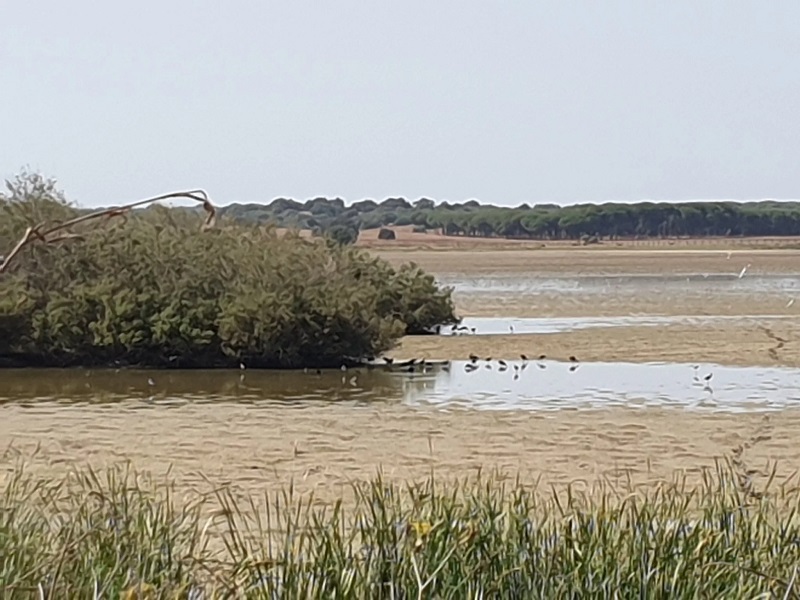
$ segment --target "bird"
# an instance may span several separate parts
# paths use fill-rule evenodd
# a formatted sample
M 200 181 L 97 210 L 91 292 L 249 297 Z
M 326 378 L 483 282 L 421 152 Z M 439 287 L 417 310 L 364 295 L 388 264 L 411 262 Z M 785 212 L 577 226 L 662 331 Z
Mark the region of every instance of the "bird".
M 383 361 L 388 365 L 392 365 L 394 361 L 394 359 L 390 357 L 383 357 Z
M 710 381 L 712 379 L 713 375 L 713 373 L 710 373 L 704 377 L 705 382 L 706 381 Z
M 574 355 L 570 355 L 572 356 L 569 356 L 569 361 L 574 363 L 579 361 L 578 360 Z
M 523 354 L 520 354 L 520 356 L 521 360 L 525 361 L 529 360 L 528 359 L 527 355 Z
M 789 308 L 794 304 L 795 300 L 794 298 L 791 298 L 786 305 L 786 308 Z
M 507 364 L 505 360 L 499 359 L 498 361 L 499 365 L 503 367 L 507 367 Z
M 246 368 L 246 367 L 243 362 L 240 362 L 239 365 L 240 370 L 244 371 Z
M 742 279 L 747 271 L 748 269 L 751 265 L 749 262 L 745 267 L 744 266 L 738 276 L 738 279 Z
M 545 354 L 541 354 L 540 356 L 539 354 L 538 360 L 545 360 L 547 358 Z
M 148 385 L 151 386 L 151 387 L 156 385 L 154 380 L 152 378 L 148 378 Z
M 479 359 L 479 357 L 478 356 L 474 354 L 470 354 L 469 357 L 470 361 L 473 363 L 477 362 Z

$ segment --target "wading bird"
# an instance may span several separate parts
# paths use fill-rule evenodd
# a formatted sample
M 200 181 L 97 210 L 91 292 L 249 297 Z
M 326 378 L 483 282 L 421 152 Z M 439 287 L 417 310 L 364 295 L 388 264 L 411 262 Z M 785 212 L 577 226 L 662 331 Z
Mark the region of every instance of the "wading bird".
M 738 279 L 742 279 L 747 271 L 748 269 L 751 265 L 749 262 L 745 267 L 744 266 L 738 276 Z

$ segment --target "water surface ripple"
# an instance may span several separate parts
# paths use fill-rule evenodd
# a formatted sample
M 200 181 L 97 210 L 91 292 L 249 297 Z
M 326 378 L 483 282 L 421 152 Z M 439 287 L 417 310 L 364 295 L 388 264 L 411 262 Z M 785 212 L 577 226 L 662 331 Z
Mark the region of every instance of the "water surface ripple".
M 800 404 L 800 369 L 769 367 L 734 367 L 711 364 L 641 363 L 566 363 L 551 361 L 479 361 L 474 364 L 458 360 L 447 365 L 404 368 L 391 371 L 381 368 L 321 372 L 283 371 L 183 371 L 91 370 L 0 370 L 0 408 L 11 405 L 35 411 L 74 409 L 89 403 L 115 409 L 166 409 L 191 403 L 242 403 L 257 409 L 313 408 L 321 403 L 339 402 L 354 406 L 383 402 L 452 409 L 545 411 L 613 407 L 669 407 L 730 412 L 778 410 Z

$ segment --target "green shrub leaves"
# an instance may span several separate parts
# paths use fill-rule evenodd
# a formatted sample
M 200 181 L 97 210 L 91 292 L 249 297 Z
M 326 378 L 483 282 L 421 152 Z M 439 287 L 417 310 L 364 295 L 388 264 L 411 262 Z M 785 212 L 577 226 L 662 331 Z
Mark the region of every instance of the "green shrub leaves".
M 31 243 L 18 257 L 13 267 L 0 277 L 0 353 L 6 363 L 64 366 L 71 365 L 119 365 L 205 367 L 246 365 L 271 368 L 334 367 L 388 351 L 404 333 L 423 333 L 437 325 L 456 322 L 450 289 L 440 289 L 433 278 L 412 265 L 396 269 L 361 250 L 302 239 L 296 235 L 279 236 L 270 228 L 223 227 L 198 234 L 195 211 L 155 207 L 134 212 L 129 218 L 110 220 L 101 227 L 86 225 L 81 238 L 53 244 Z M 63 220 L 78 213 L 44 183 L 38 182 L 35 195 L 24 189 L 0 198 L 0 244 L 10 250 L 27 227 L 42 220 Z

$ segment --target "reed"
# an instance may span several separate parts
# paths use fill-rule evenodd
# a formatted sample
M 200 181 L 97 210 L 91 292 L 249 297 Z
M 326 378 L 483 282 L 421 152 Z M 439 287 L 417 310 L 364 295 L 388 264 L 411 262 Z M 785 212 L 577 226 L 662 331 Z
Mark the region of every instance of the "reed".
M 240 598 L 358 598 L 749 597 L 798 597 L 797 567 L 800 556 L 797 488 L 768 479 L 758 492 L 742 486 L 736 465 L 725 461 L 694 487 L 681 480 L 641 487 L 604 482 L 588 492 L 546 490 L 492 474 L 453 481 L 436 477 L 400 486 L 379 477 L 354 485 L 355 500 L 320 506 L 310 498 L 299 498 L 291 487 L 256 498 L 239 498 L 226 489 L 188 501 L 177 501 L 169 480 L 158 482 L 123 466 L 103 472 L 75 471 L 62 481 L 41 480 L 18 469 L 4 487 L 0 517 L 0 584 L 4 597 L 191 598 L 233 597 Z

